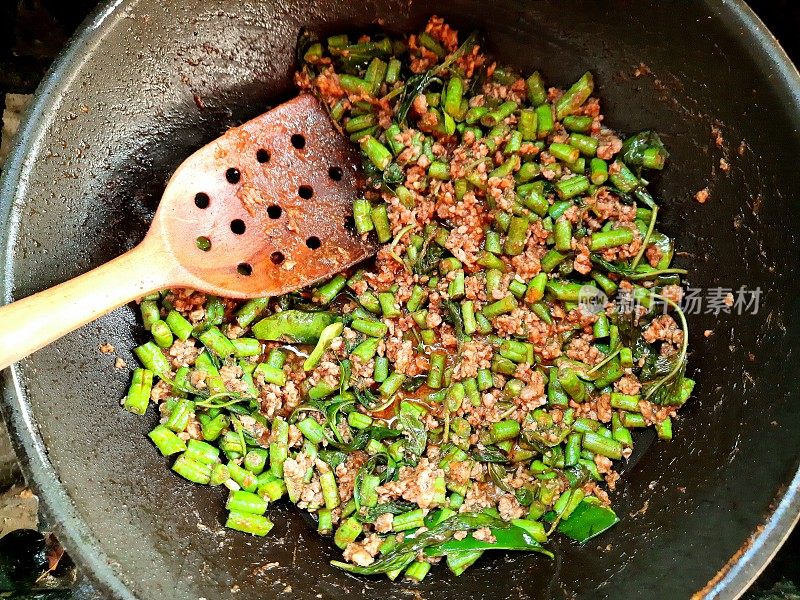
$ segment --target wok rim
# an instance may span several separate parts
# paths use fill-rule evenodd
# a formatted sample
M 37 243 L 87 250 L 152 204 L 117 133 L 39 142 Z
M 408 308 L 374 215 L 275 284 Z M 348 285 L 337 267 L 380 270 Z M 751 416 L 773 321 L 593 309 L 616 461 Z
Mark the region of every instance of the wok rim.
M 52 524 L 71 557 L 101 591 L 118 598 L 134 598 L 84 521 L 72 505 L 53 465 L 47 457 L 47 449 L 40 434 L 22 383 L 22 370 L 18 363 L 0 373 L 1 398 L 0 407 L 27 482 L 35 491 L 40 501 L 40 510 Z M 14 209 L 26 195 L 28 174 L 32 163 L 27 157 L 36 157 L 49 119 L 44 117 L 55 112 L 62 92 L 70 82 L 85 53 L 104 37 L 107 24 L 120 16 L 126 7 L 138 4 L 138 0 L 108 0 L 93 11 L 78 28 L 37 87 L 33 100 L 26 112 L 0 178 L 0 223 L 6 226 L 0 237 L 0 264 L 3 272 L 0 278 L 0 304 L 11 303 L 13 251 L 19 228 L 19 211 Z M 775 498 L 773 510 L 720 570 L 694 597 L 719 598 L 739 598 L 767 566 L 800 521 L 800 468 L 784 491 Z M 706 0 L 709 10 L 729 31 L 738 29 L 753 42 L 748 50 L 762 72 L 770 67 L 774 70 L 776 90 L 800 121 L 800 74 L 778 41 L 761 20 L 743 0 L 730 0 L 724 3 Z

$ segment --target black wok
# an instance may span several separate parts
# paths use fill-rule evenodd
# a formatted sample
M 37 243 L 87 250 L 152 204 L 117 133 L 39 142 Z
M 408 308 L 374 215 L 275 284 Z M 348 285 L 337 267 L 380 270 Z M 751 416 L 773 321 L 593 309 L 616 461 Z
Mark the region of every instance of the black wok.
M 270 510 L 277 526 L 265 541 L 220 529 L 224 490 L 197 487 L 173 475 L 145 437 L 157 416 L 136 417 L 118 409 L 130 374 L 113 366 L 115 356 L 98 353 L 98 345 L 109 341 L 130 366 L 135 362 L 128 349 L 144 336 L 131 308 L 123 308 L 42 350 L 4 374 L 4 407 L 29 478 L 73 557 L 109 596 L 147 598 L 224 598 L 273 598 L 285 592 L 296 597 L 436 598 L 687 597 L 696 592 L 724 599 L 738 596 L 778 548 L 800 512 L 798 367 L 800 279 L 794 271 L 798 259 L 800 122 L 800 77 L 774 40 L 743 2 L 591 2 L 576 0 L 537 2 L 454 0 L 449 2 L 252 0 L 114 0 L 93 14 L 43 84 L 2 181 L 2 296 L 5 302 L 54 285 L 116 256 L 141 240 L 170 171 L 195 148 L 292 93 L 293 49 L 301 26 L 324 32 L 369 27 L 380 17 L 394 30 L 416 29 L 434 11 L 467 30 L 477 26 L 486 32 L 490 50 L 525 71 L 540 67 L 552 84 L 566 85 L 587 69 L 595 71 L 609 122 L 622 131 L 657 129 L 672 151 L 672 163 L 656 183 L 668 234 L 678 237 L 693 288 L 762 288 L 757 315 L 691 315 L 691 373 L 700 383 L 677 425 L 675 441 L 652 444 L 625 473 L 614 501 L 623 522 L 583 548 L 560 540 L 555 562 L 535 555 L 488 555 L 456 581 L 439 568 L 421 585 L 349 577 L 327 565 L 338 553 L 296 511 L 277 506 Z M 692 200 L 694 193 L 709 185 L 712 197 L 703 207 Z M 721 131 L 722 147 L 716 146 L 711 126 Z M 730 172 L 719 171 L 720 157 L 730 162 Z

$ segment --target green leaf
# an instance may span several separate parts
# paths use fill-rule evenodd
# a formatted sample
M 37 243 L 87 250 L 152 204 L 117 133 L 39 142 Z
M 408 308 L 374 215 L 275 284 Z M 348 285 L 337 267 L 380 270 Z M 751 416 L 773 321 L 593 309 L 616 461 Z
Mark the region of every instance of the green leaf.
M 513 526 L 509 527 L 490 527 L 490 531 L 497 541 L 491 542 L 479 540 L 470 535 L 461 540 L 451 539 L 440 544 L 426 548 L 423 552 L 428 556 L 442 556 L 450 553 L 468 550 L 497 550 L 530 551 L 538 552 L 553 558 L 553 553 L 546 549 L 527 532 L 520 527 Z
M 477 33 L 473 32 L 462 44 L 458 49 L 451 54 L 440 64 L 423 73 L 409 77 L 404 85 L 402 95 L 395 112 L 396 117 L 399 123 L 405 123 L 408 113 L 415 98 L 421 94 L 433 84 L 437 82 L 441 83 L 440 77 L 446 74 L 454 63 L 462 56 L 471 51 L 478 41 Z
M 396 501 L 379 504 L 374 507 L 368 509 L 360 518 L 361 522 L 372 523 L 381 515 L 389 513 L 393 515 L 397 515 L 402 514 L 411 510 L 418 508 L 418 504 L 402 500 L 396 500 Z
M 261 340 L 280 341 L 307 344 L 316 344 L 325 328 L 340 319 L 334 313 L 321 311 L 312 313 L 295 310 L 285 310 L 262 319 L 252 327 L 253 336 Z
M 487 463 L 508 463 L 509 461 L 508 457 L 497 446 L 484 446 L 486 447 L 476 446 L 471 452 L 471 458 L 477 461 Z
M 617 523 L 619 519 L 614 511 L 610 508 L 598 505 L 593 500 L 585 499 L 579 504 L 568 518 L 560 521 L 557 527 L 558 532 L 580 543 L 586 542 L 607 530 Z M 544 520 L 551 522 L 557 517 L 556 513 L 552 511 L 544 515 Z
M 423 454 L 427 445 L 427 429 L 421 420 L 412 410 L 407 408 L 405 404 L 401 404 L 400 411 L 398 417 L 398 423 L 402 428 L 403 433 L 407 439 L 405 446 L 405 451 L 417 459 Z
M 445 321 L 451 324 L 454 328 L 459 345 L 463 343 L 465 336 L 463 318 L 458 304 L 449 300 L 445 300 L 440 303 L 445 308 L 445 312 L 443 316 Z
M 437 268 L 439 263 L 446 253 L 446 249 L 429 240 L 412 268 L 415 275 L 427 275 L 431 273 Z
M 350 443 L 343 443 L 333 440 L 329 440 L 329 444 L 342 451 L 347 453 L 364 449 L 367 445 L 370 439 L 380 440 L 395 438 L 401 436 L 403 433 L 397 430 L 388 428 L 375 426 L 364 429 L 357 432 Z
M 351 573 L 363 575 L 373 575 L 403 568 L 412 562 L 419 552 L 423 552 L 427 548 L 441 544 L 450 539 L 456 531 L 472 531 L 485 527 L 509 528 L 514 526 L 496 517 L 482 513 L 465 513 L 453 516 L 436 526 L 417 535 L 407 535 L 402 543 L 370 565 L 365 567 L 339 561 L 331 561 L 332 565 Z
M 408 392 L 414 392 L 427 382 L 427 375 L 414 375 L 406 378 L 403 382 L 401 386 L 402 390 Z M 416 333 L 416 328 L 411 330 Z
M 688 273 L 685 269 L 655 269 L 643 264 L 634 269 L 627 263 L 617 263 L 606 260 L 600 255 L 596 253 L 591 253 L 590 258 L 593 263 L 608 272 L 620 275 L 632 281 L 646 280 L 665 275 L 675 275 Z
M 642 167 L 644 151 L 650 148 L 656 148 L 668 158 L 669 154 L 657 133 L 650 131 L 643 131 L 626 139 L 622 148 L 623 160 L 628 166 Z

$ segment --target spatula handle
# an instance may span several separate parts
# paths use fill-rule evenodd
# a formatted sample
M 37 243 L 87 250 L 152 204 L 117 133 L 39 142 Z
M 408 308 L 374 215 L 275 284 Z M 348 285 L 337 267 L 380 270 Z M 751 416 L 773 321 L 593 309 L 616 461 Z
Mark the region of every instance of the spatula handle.
M 25 357 L 55 340 L 124 304 L 170 284 L 171 274 L 168 269 L 161 268 L 164 264 L 155 245 L 146 240 L 138 246 L 115 259 L 85 274 L 49 289 L 4 306 L 0 307 L 0 370 Z

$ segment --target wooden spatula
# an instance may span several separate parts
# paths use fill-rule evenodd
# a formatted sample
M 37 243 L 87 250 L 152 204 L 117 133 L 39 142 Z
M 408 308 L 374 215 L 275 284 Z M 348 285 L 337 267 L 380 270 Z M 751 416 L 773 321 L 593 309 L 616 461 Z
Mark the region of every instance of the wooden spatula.
M 360 185 L 359 158 L 349 141 L 336 131 L 320 103 L 312 95 L 302 95 L 228 132 L 191 155 L 180 165 L 168 183 L 147 236 L 138 246 L 99 268 L 50 289 L 0 308 L 0 370 L 73 330 L 126 303 L 157 290 L 168 288 L 191 288 L 224 297 L 247 298 L 278 295 L 310 285 L 370 256 L 377 248 L 354 233 L 352 226 L 352 202 Z

